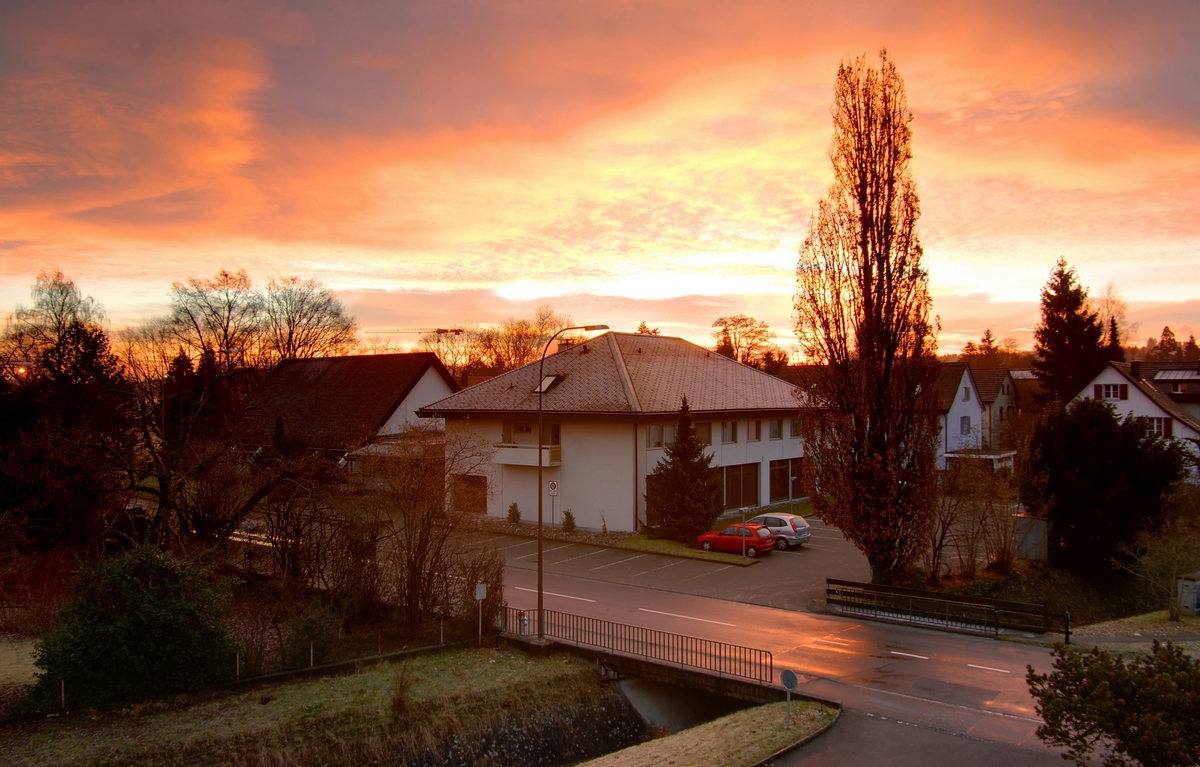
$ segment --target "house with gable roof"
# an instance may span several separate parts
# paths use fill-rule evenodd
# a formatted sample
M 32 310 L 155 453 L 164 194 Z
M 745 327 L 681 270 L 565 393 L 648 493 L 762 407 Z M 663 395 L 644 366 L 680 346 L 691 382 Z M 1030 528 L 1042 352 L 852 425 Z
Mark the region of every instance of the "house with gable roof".
M 562 511 L 570 508 L 580 528 L 634 531 L 647 523 L 646 478 L 664 456 L 664 447 L 672 442 L 682 400 L 686 397 L 700 436 L 708 442 L 714 470 L 720 474 L 725 508 L 755 508 L 799 498 L 804 445 L 799 433 L 797 389 L 794 385 L 679 338 L 611 332 L 559 350 L 545 359 L 544 377 L 539 381 L 539 363 L 528 364 L 417 409 L 420 417 L 445 419 L 447 432 L 463 429 L 495 446 L 492 461 L 481 474 L 456 480 L 478 486 L 487 502 L 472 510 L 502 517 L 511 503 L 517 503 L 525 520 L 535 519 L 539 489 L 542 494 L 545 522 L 558 522 Z M 543 488 L 537 488 L 537 427 L 539 387 L 543 394 Z M 557 482 L 557 496 L 548 495 L 550 481 Z
M 938 401 L 939 433 L 937 467 L 943 470 L 949 468 L 949 462 L 959 458 L 986 459 L 994 469 L 1013 468 L 1016 451 L 999 449 L 998 443 L 1001 407 L 1010 407 L 1015 394 L 1002 394 L 1005 379 L 988 371 L 975 371 L 965 362 L 944 363 L 935 385 Z M 981 386 L 977 378 L 978 373 L 984 373 L 985 386 Z M 985 401 L 983 392 L 987 392 L 990 401 Z
M 981 446 L 985 449 L 999 449 L 1001 441 L 1001 436 L 1008 423 L 1018 416 L 1020 399 L 1015 382 L 1009 370 L 1005 368 L 971 368 L 971 376 L 975 384 L 981 407 Z
M 1172 440 L 1188 440 L 1182 443 L 1194 455 L 1200 453 L 1197 443 L 1191 440 L 1200 440 L 1200 419 L 1185 407 L 1189 401 L 1177 402 L 1168 391 L 1177 380 L 1169 376 L 1157 380 L 1159 375 L 1165 371 L 1183 370 L 1190 377 L 1181 381 L 1186 384 L 1192 383 L 1187 367 L 1196 368 L 1197 363 L 1164 363 L 1156 364 L 1134 361 L 1129 363 L 1111 362 L 1077 395 L 1076 399 L 1092 398 L 1109 402 L 1121 419 L 1130 416 L 1145 420 L 1148 430 L 1153 434 Z M 1188 397 L 1192 391 L 1184 389 L 1174 393 Z
M 434 353 L 410 353 L 283 360 L 270 371 L 250 398 L 234 434 L 245 448 L 271 447 L 279 435 L 293 444 L 334 455 L 353 451 L 370 442 L 393 437 L 421 421 L 415 410 L 422 404 L 443 398 L 461 389 Z

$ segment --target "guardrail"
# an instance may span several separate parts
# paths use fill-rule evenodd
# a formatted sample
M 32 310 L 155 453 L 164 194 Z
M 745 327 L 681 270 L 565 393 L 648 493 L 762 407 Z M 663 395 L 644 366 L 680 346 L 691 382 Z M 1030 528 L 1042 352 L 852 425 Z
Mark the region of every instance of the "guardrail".
M 1041 605 L 948 594 L 920 590 L 827 579 L 827 605 L 842 613 L 858 615 L 889 621 L 929 626 L 968 633 L 996 636 L 1003 630 L 1038 633 L 1050 630 L 1050 617 Z
M 768 651 L 550 610 L 544 610 L 544 636 L 555 641 L 595 648 L 622 655 L 637 657 L 760 682 L 771 683 L 773 679 L 773 655 Z M 499 629 L 523 637 L 538 636 L 537 610 L 521 611 L 506 605 L 501 613 Z

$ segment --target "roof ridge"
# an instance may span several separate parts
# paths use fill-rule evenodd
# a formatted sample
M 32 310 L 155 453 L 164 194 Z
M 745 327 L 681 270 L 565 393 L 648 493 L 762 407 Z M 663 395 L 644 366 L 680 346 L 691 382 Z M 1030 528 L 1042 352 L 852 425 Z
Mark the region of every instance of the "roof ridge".
M 618 372 L 633 412 L 641 412 L 641 407 L 624 359 L 616 340 L 615 333 L 606 333 L 610 350 L 617 364 Z

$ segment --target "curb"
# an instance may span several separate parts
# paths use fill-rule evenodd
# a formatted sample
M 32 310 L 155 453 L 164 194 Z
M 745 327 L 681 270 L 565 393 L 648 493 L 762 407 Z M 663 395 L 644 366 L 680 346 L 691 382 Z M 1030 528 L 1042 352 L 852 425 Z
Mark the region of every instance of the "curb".
M 816 731 L 798 741 L 751 765 L 751 767 L 765 767 L 770 764 L 775 760 L 809 743 L 824 734 L 834 726 L 840 719 L 844 711 L 843 705 L 837 703 L 837 712 L 833 719 Z
M 566 543 L 572 543 L 606 549 L 670 557 L 680 559 L 743 567 L 749 567 L 760 563 L 762 559 L 748 559 L 734 562 L 722 560 L 717 560 L 685 553 L 674 553 L 654 551 L 646 551 L 641 549 L 616 545 L 592 542 L 575 541 L 559 538 L 550 538 L 543 536 L 543 541 L 550 541 Z M 536 535 L 532 535 L 506 531 L 501 534 L 508 536 L 533 540 L 537 539 Z M 489 532 L 485 530 L 480 532 Z

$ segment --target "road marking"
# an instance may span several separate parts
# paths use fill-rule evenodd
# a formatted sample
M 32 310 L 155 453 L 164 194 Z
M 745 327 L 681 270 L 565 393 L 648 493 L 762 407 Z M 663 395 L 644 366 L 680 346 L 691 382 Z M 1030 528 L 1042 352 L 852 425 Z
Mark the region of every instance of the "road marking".
M 635 577 L 653 572 L 680 564 L 685 560 L 677 560 L 677 561 L 655 568 L 651 570 L 638 573 L 631 577 Z
M 577 556 L 551 563 L 550 564 L 556 565 L 599 554 L 604 553 L 608 549 L 598 549 L 598 550 Z
M 590 568 L 590 571 L 601 569 L 634 560 L 646 556 L 645 554 L 641 554 L 643 555 L 638 555 L 614 562 L 592 568 Z
M 567 545 L 559 546 L 554 548 L 548 549 L 543 549 L 543 554 L 562 549 L 570 547 L 575 544 L 565 544 Z M 536 556 L 536 552 L 525 555 L 520 556 L 514 558 L 514 561 L 522 559 L 529 557 Z
M 543 594 L 547 596 L 552 596 L 591 603 L 595 603 L 597 600 L 551 592 L 543 591 Z M 534 593 L 536 593 L 536 589 L 520 587 L 513 587 L 517 590 Z
M 847 647 L 851 645 L 848 643 L 818 638 L 811 641 L 824 643 L 837 645 Z
M 999 673 L 1008 674 L 1012 671 L 990 667 L 979 665 L 971 664 L 967 664 L 967 666 L 972 668 L 994 672 Z
M 684 580 L 689 580 L 717 573 L 722 571 L 726 569 L 730 569 L 733 565 L 727 565 L 713 571 L 701 573 L 698 575 L 687 578 Z
M 930 657 L 914 654 L 897 651 L 890 651 L 890 654 L 910 658 L 928 660 Z
M 735 624 L 683 615 L 643 608 L 639 608 L 639 611 L 678 618 L 730 627 L 737 627 Z
M 536 544 L 536 540 L 532 541 L 528 541 L 503 547 L 498 547 L 497 550 L 500 551 L 512 548 L 529 545 Z

